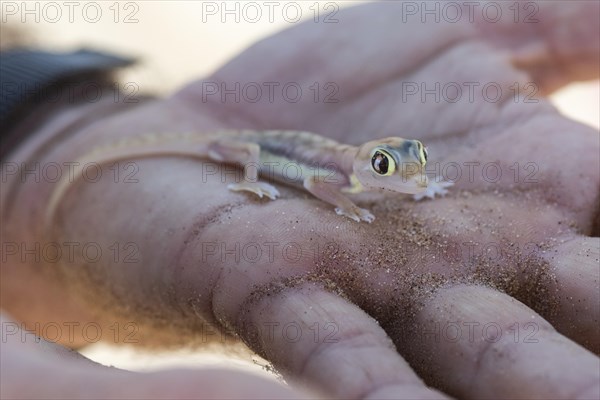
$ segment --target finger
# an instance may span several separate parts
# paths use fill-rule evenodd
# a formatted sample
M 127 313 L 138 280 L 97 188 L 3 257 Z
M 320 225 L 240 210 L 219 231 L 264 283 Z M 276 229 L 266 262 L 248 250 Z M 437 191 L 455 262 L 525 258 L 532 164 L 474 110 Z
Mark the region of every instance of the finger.
M 592 238 L 579 236 L 565 241 L 542 255 L 552 267 L 556 278 L 556 284 L 548 290 L 558 299 L 558 308 L 553 315 L 549 315 L 548 319 L 558 331 L 576 341 L 596 354 L 600 353 L 600 271 L 599 267 L 600 247 L 600 238 Z
M 516 66 L 527 70 L 544 93 L 549 93 L 574 80 L 597 79 L 600 71 L 600 3 L 593 1 L 523 1 L 519 3 L 513 2 L 494 3 L 494 8 L 500 9 L 502 14 L 511 18 L 502 18 L 494 23 L 486 23 L 482 13 L 475 13 L 479 20 L 479 28 L 488 41 L 511 51 L 513 61 Z
M 312 201 L 285 199 L 255 207 L 249 204 L 227 212 L 217 214 L 188 247 L 188 251 L 178 259 L 184 267 L 178 279 L 185 283 L 178 295 L 184 297 L 198 297 L 194 306 L 204 314 L 213 314 L 216 321 L 241 336 L 251 348 L 271 361 L 291 378 L 335 396 L 345 398 L 379 397 L 391 394 L 413 398 L 437 398 L 444 397 L 429 391 L 395 350 L 388 337 L 373 319 L 349 302 L 308 283 L 305 289 L 301 282 L 324 279 L 316 276 L 314 263 L 321 258 L 327 244 L 323 239 L 327 234 L 337 238 L 342 243 L 355 243 L 355 233 L 338 228 L 351 225 L 353 221 L 342 221 L 329 209 L 315 208 Z M 201 269 L 206 272 L 199 275 L 198 260 L 202 260 Z M 234 233 L 230 230 L 232 225 L 237 227 Z M 199 290 L 208 294 L 198 295 Z M 258 225 L 261 233 L 255 232 Z M 350 271 L 347 279 L 353 278 Z
M 237 315 L 224 317 L 234 319 L 241 335 L 250 346 L 295 380 L 299 380 L 336 398 L 381 398 L 386 397 L 414 399 L 442 399 L 447 397 L 440 393 L 427 388 L 408 365 L 397 353 L 393 344 L 377 322 L 357 307 L 337 295 L 326 292 L 317 285 L 307 283 L 293 288 L 286 288 L 280 291 L 267 288 L 259 292 L 240 309 Z
M 198 399 L 264 398 L 269 399 L 312 398 L 309 393 L 297 391 L 270 380 L 237 371 L 217 370 L 194 371 L 190 370 L 172 370 L 149 373 L 136 373 L 111 368 L 95 363 L 75 352 L 39 338 L 29 333 L 18 332 L 18 335 L 9 335 L 5 341 L 3 332 L 2 356 L 0 360 L 0 371 L 2 376 L 1 397 L 15 399 L 57 398 L 72 399 L 132 399 L 136 398 L 159 399 L 179 398 Z M 12 322 L 2 317 L 3 325 Z
M 521 303 L 503 294 L 487 288 L 475 286 L 458 285 L 441 289 L 430 299 L 416 315 L 412 329 L 403 331 L 400 349 L 417 371 L 422 373 L 428 383 L 440 388 L 457 397 L 468 398 L 596 398 L 600 395 L 600 372 L 598 368 L 598 357 L 556 332 L 551 325 Z

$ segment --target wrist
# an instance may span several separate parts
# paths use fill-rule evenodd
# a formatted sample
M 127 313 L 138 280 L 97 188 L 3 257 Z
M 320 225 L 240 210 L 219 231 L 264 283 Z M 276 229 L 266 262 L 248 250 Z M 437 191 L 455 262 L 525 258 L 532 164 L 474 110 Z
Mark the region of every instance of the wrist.
M 98 101 L 73 103 L 67 102 L 37 109 L 18 127 L 27 137 L 2 160 L 2 190 L 0 194 L 0 213 L 3 248 L 2 277 L 0 281 L 2 294 L 2 308 L 33 329 L 48 323 L 61 323 L 65 321 L 94 321 L 93 317 L 85 307 L 73 301 L 65 301 L 68 291 L 55 271 L 56 264 L 48 261 L 42 250 L 52 240 L 45 237 L 40 229 L 45 206 L 53 188 L 52 180 L 56 169 L 46 167 L 57 165 L 62 174 L 68 173 L 60 159 L 67 160 L 61 154 L 75 154 L 69 151 L 73 138 L 84 135 L 87 128 L 95 121 L 122 113 L 144 102 L 125 105 L 115 102 L 113 97 L 108 94 Z M 72 342 L 64 344 L 74 348 L 83 343 L 77 338 Z
M 92 101 L 83 101 L 77 98 L 66 99 L 58 102 L 44 104 L 37 107 L 10 132 L 11 138 L 16 136 L 24 138 L 2 158 L 2 182 L 4 189 L 2 193 L 2 213 L 3 217 L 9 216 L 12 203 L 11 198 L 28 187 L 34 186 L 38 189 L 42 189 L 46 180 L 53 179 L 42 179 L 44 174 L 42 163 L 48 164 L 56 162 L 54 154 L 69 147 L 68 140 L 97 120 L 110 117 L 130 109 L 143 102 L 142 98 L 131 104 L 125 104 L 114 101 L 114 91 L 107 87 L 102 98 Z

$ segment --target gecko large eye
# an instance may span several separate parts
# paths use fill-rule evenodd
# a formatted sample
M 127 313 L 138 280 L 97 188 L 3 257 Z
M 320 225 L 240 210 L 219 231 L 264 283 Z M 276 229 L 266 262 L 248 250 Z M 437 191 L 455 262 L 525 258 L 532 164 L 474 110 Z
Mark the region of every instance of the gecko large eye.
M 423 154 L 425 162 L 427 162 L 428 158 L 428 152 L 426 147 L 423 147 Z
M 371 160 L 371 164 L 374 171 L 378 174 L 383 176 L 387 176 L 391 175 L 395 172 L 396 166 L 394 159 L 386 152 L 381 150 L 377 150 L 373 155 Z

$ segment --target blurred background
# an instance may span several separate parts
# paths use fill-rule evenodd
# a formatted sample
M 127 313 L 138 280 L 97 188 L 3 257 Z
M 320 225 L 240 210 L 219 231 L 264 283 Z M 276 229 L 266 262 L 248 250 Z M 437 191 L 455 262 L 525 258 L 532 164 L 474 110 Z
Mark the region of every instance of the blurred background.
M 138 58 L 139 63 L 121 74 L 121 82 L 136 82 L 141 93 L 169 94 L 188 82 L 209 74 L 251 44 L 276 32 L 298 24 L 299 20 L 335 18 L 336 9 L 357 5 L 363 1 L 321 1 L 273 1 L 272 12 L 268 12 L 267 2 L 258 2 L 260 16 L 250 2 L 176 1 L 123 1 L 71 2 L 70 7 L 67 2 L 1 1 L 3 42 L 15 40 L 37 47 L 57 51 L 71 51 L 84 47 Z M 84 355 L 101 363 L 131 370 L 146 371 L 176 366 L 226 365 L 267 374 L 264 361 L 250 356 L 226 357 L 212 351 L 192 351 L 188 349 L 165 352 L 145 351 L 131 347 L 96 343 L 82 350 Z M 596 128 L 600 128 L 600 83 L 596 81 L 569 85 L 556 93 L 550 98 L 562 112 L 572 118 Z M 16 31 L 18 36 L 9 38 L 8 25 L 12 36 Z

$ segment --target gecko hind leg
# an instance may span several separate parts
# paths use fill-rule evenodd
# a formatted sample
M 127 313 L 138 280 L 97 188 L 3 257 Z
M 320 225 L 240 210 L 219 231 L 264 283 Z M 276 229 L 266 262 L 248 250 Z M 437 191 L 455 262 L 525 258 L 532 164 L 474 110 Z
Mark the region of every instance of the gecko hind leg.
M 274 200 L 280 195 L 277 189 L 269 183 L 258 181 L 258 172 L 260 148 L 258 144 L 225 139 L 214 141 L 209 145 L 208 152 L 208 156 L 213 160 L 221 162 L 234 163 L 242 165 L 244 169 L 244 181 L 237 183 L 232 183 L 227 186 L 230 191 L 246 191 L 254 193 L 261 198 L 265 196 Z
M 339 215 L 344 215 L 358 222 L 363 221 L 370 223 L 374 221 L 375 216 L 369 212 L 369 210 L 360 208 L 341 192 L 338 187 L 329 183 L 325 182 L 317 177 L 310 177 L 305 179 L 304 186 L 311 194 L 327 203 L 335 206 L 335 212 Z

